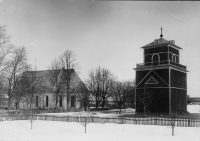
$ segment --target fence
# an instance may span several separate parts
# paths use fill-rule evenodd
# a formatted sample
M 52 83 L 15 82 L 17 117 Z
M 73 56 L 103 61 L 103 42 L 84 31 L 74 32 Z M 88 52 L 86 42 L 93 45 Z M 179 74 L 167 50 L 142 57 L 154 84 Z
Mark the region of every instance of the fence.
M 92 123 L 109 123 L 126 124 L 130 124 L 149 125 L 154 125 L 167 126 L 171 126 L 173 123 L 175 126 L 182 127 L 200 127 L 200 119 L 193 118 L 188 119 L 178 118 L 157 118 L 153 117 L 147 118 L 134 118 L 136 117 L 129 118 L 125 117 L 121 118 L 95 117 L 90 116 L 92 117 L 87 117 L 87 120 Z M 30 118 L 31 117 L 35 120 L 43 120 L 54 121 L 73 122 L 77 122 L 81 120 L 85 120 L 85 117 L 69 116 L 59 116 L 41 115 L 11 115 L 7 116 L 0 116 L 0 121 L 4 119 L 3 118 L 7 120 L 26 120 Z

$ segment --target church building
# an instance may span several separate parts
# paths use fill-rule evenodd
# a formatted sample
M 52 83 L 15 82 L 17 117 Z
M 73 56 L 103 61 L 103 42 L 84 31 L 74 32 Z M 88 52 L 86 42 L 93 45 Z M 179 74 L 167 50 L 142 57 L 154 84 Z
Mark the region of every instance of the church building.
M 174 40 L 164 40 L 162 33 L 162 27 L 161 30 L 161 34 L 159 39 L 156 39 L 152 42 L 140 48 L 143 50 L 143 63 L 137 64 L 135 69 L 136 73 L 136 113 L 144 113 L 144 105 L 146 108 L 146 112 L 150 114 L 156 113 L 175 114 L 179 112 L 179 111 L 183 111 L 187 112 L 187 72 L 186 66 L 180 64 L 180 53 L 182 50 L 182 48 L 176 45 Z M 142 94 L 144 95 L 146 90 L 147 95 L 148 94 L 153 96 L 147 96 L 142 100 L 137 97 Z
M 20 99 L 15 99 L 13 102 L 13 109 L 46 109 L 46 110 L 58 108 L 59 109 L 66 110 L 67 108 L 74 109 L 80 109 L 85 110 L 88 106 L 88 101 L 86 96 L 90 93 L 89 92 L 87 88 L 74 69 L 70 69 L 68 70 L 64 68 L 61 69 L 57 70 L 30 71 L 24 72 L 24 80 L 33 80 L 31 81 L 26 81 L 24 82 L 31 83 L 26 85 L 27 90 L 22 91 L 24 92 L 24 93 Z M 70 79 L 67 80 L 70 81 L 69 90 L 69 104 L 67 101 L 67 84 L 66 82 L 68 77 L 69 78 L 68 74 L 70 75 Z M 35 91 L 31 93 L 32 88 Z M 29 102 L 32 100 L 32 103 Z M 58 93 L 58 89 L 60 89 L 59 91 Z M 69 105 L 69 107 L 66 106 Z

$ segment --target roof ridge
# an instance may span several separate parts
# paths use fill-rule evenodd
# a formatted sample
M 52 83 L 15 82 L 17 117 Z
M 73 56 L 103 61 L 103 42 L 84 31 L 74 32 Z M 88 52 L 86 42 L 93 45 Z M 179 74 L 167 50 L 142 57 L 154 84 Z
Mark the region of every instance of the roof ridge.
M 140 48 L 146 48 L 155 46 L 155 47 L 160 45 L 169 44 L 174 45 L 176 48 L 181 49 L 182 49 L 182 48 L 176 45 L 175 44 L 175 40 L 167 40 L 163 38 L 158 38 L 160 39 L 154 39 L 154 41 L 150 42 L 150 43 L 143 46 Z

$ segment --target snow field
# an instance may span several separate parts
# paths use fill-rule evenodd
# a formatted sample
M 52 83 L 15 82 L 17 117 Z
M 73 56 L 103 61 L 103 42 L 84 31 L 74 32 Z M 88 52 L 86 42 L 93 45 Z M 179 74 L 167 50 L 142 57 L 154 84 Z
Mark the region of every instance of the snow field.
M 200 113 L 200 105 L 187 105 L 187 111 L 191 113 Z
M 87 132 L 85 135 L 83 126 L 76 122 L 64 122 L 48 121 L 44 121 L 38 120 L 33 123 L 33 127 L 32 131 L 30 121 L 24 120 L 22 121 L 4 121 L 0 122 L 0 141 L 8 141 L 6 140 L 13 141 L 80 141 L 78 140 L 87 141 L 134 141 L 132 140 L 141 141 L 181 141 L 179 140 L 188 141 L 199 141 L 200 135 L 200 128 L 196 127 L 175 127 L 175 136 L 172 136 L 172 128 L 165 126 L 142 125 L 126 124 L 113 124 L 109 123 L 103 124 L 91 123 L 87 125 Z

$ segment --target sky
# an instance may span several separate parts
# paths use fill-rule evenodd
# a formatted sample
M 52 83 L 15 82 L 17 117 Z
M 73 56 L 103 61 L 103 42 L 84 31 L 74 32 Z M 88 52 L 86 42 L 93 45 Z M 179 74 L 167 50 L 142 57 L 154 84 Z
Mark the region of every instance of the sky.
M 61 55 L 67 50 L 71 50 L 76 54 L 77 60 L 80 66 L 79 75 L 83 81 L 88 78 L 89 71 L 100 66 L 110 70 L 119 80 L 131 80 L 135 79 L 135 71 L 132 69 L 135 68 L 137 63 L 143 63 L 143 52 L 140 48 L 156 39 L 160 38 L 160 28 L 163 27 L 163 38 L 167 40 L 175 40 L 175 44 L 184 49 L 180 55 L 180 64 L 187 66 L 188 73 L 187 78 L 188 94 L 191 97 L 200 97 L 200 62 L 199 64 L 200 56 L 200 2 L 191 1 L 183 2 L 178 1 L 172 2 L 142 1 L 144 2 L 134 1 L 129 2 L 115 1 L 90 1 L 78 2 L 63 0 L 0 0 L 0 25 L 6 25 L 7 33 L 10 37 L 10 42 L 18 47 L 25 46 L 28 53 L 28 62 L 34 67 L 36 63 L 37 70 L 47 70 L 53 60 Z

